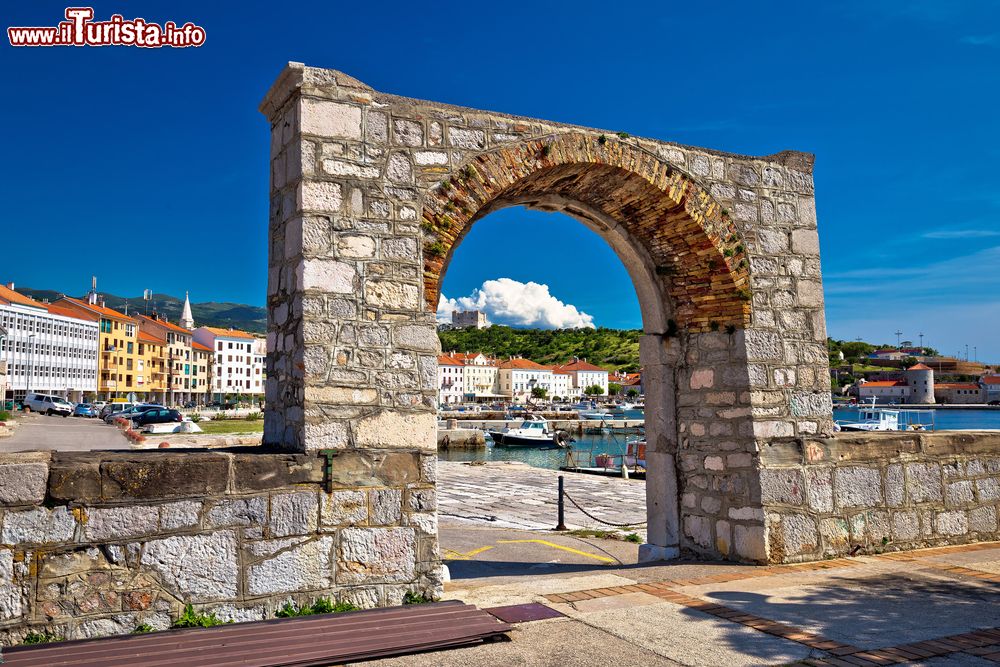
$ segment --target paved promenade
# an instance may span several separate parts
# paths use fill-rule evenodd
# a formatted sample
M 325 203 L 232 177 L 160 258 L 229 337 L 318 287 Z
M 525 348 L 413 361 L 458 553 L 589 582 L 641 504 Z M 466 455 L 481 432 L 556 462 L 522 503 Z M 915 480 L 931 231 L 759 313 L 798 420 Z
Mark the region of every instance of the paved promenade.
M 588 512 L 605 521 L 623 524 L 645 524 L 645 482 L 541 469 L 518 463 L 494 462 L 478 465 L 456 462 L 438 461 L 439 517 L 442 522 L 463 522 L 500 527 L 536 529 L 553 529 L 557 524 L 558 475 L 564 475 L 566 492 Z M 610 528 L 588 517 L 567 501 L 566 506 L 566 525 L 571 528 Z

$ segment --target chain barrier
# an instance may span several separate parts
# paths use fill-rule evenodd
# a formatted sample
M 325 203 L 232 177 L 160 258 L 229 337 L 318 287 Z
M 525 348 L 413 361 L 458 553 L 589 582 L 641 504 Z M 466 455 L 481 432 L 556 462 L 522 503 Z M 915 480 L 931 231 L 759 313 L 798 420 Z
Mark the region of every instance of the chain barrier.
M 567 492 L 563 491 L 563 495 L 580 511 L 585 515 L 593 520 L 605 525 L 622 528 L 636 528 L 645 526 L 647 522 L 635 523 L 616 523 L 603 520 L 593 515 L 579 505 Z

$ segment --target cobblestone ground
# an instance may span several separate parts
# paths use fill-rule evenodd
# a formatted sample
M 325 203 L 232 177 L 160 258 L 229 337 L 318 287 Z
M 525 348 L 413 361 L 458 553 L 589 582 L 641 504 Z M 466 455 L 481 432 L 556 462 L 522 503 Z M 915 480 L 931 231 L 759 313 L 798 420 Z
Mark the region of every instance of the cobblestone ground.
M 645 481 L 627 480 L 536 468 L 524 464 L 494 462 L 477 465 L 456 462 L 438 461 L 439 518 L 443 522 L 472 522 L 491 526 L 536 529 L 552 529 L 557 524 L 558 476 L 564 475 L 566 493 L 589 513 L 602 520 L 618 524 L 631 524 L 643 528 L 646 520 Z M 613 528 L 588 517 L 567 500 L 565 521 L 568 528 L 609 529 Z

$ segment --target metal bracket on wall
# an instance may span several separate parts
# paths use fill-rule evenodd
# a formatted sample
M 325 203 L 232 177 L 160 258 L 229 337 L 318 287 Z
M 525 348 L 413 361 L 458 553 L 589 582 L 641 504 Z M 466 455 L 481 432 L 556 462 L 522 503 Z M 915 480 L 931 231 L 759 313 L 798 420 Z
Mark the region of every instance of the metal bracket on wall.
M 327 493 L 332 493 L 333 478 L 332 477 L 333 459 L 340 454 L 339 450 L 331 449 L 325 449 L 319 451 L 320 456 L 325 457 L 324 476 L 325 489 Z

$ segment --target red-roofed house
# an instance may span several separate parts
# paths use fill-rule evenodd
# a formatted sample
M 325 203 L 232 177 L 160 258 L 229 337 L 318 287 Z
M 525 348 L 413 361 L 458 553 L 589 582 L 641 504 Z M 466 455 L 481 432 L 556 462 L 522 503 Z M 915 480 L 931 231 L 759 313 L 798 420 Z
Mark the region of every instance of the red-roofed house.
M 608 371 L 578 358 L 571 362 L 554 367 L 559 371 L 569 373 L 572 378 L 573 393 L 575 397 L 581 396 L 587 388 L 595 385 L 601 387 L 601 395 L 608 395 Z
M 937 404 L 977 404 L 985 402 L 985 393 L 979 383 L 936 383 L 934 387 L 934 393 Z
M 465 385 L 464 370 L 464 362 L 446 354 L 439 354 L 438 359 L 438 405 L 446 405 L 459 403 L 463 402 Z
M 909 395 L 909 386 L 905 380 L 888 380 L 886 381 L 880 381 L 864 382 L 860 384 L 858 389 L 859 399 L 862 403 L 875 397 L 878 402 L 886 402 L 905 403 Z
M 987 403 L 1000 400 L 1000 375 L 988 375 L 982 377 L 980 381 L 984 392 L 984 399 Z
M 522 402 L 531 397 L 533 389 L 538 388 L 544 389 L 548 396 L 552 396 L 553 370 L 529 360 L 521 358 L 511 358 L 498 364 L 498 393 L 510 397 L 513 401 Z

